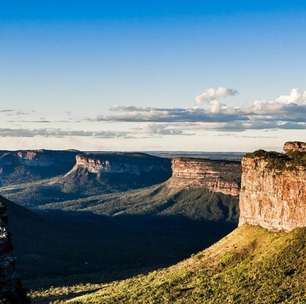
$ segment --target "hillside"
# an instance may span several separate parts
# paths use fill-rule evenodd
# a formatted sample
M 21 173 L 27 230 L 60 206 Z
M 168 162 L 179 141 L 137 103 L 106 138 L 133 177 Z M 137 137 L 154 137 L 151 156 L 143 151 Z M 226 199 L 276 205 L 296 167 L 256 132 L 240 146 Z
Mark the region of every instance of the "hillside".
M 237 224 L 226 220 L 224 216 L 219 218 L 217 226 L 213 221 L 203 219 L 196 221 L 175 213 L 163 216 L 139 214 L 113 217 L 109 216 L 95 215 L 84 212 L 61 212 L 57 211 L 41 212 L 29 210 L 0 197 L 0 201 L 8 205 L 9 221 L 9 229 L 12 234 L 12 239 L 17 259 L 17 271 L 26 287 L 37 288 L 82 282 L 107 282 L 117 279 L 122 279 L 140 273 L 173 264 L 199 250 L 210 245 L 234 229 Z
M 42 206 L 41 209 L 50 210 L 77 211 L 102 215 L 115 216 L 141 215 L 154 216 L 169 216 L 173 215 L 180 216 L 193 220 L 200 220 L 220 222 L 230 222 L 234 224 L 238 223 L 238 197 L 228 195 L 218 192 L 212 192 L 204 188 L 199 187 L 195 188 L 180 187 L 176 188 L 171 185 L 172 181 L 169 181 L 162 184 L 146 188 L 117 193 L 86 197 L 81 199 L 47 204 Z
M 194 303 L 209 304 L 220 304 L 229 303 L 242 304 L 249 303 L 260 304 L 285 303 L 289 304 L 306 303 L 306 283 L 305 279 L 306 273 L 306 228 L 299 228 L 289 233 L 280 232 L 274 233 L 259 227 L 243 225 L 211 247 L 172 267 L 139 276 L 126 280 L 104 285 L 97 284 L 93 285 L 88 284 L 62 288 L 53 288 L 39 292 L 33 292 L 31 296 L 35 303 L 48 303 L 55 300 L 63 300 L 63 303 L 99 303 L 108 304 L 119 303 L 144 304 L 171 303 L 190 304 Z
M 306 229 L 305 224 L 306 182 L 305 143 L 291 142 L 284 145 L 285 154 L 273 152 L 257 151 L 243 157 L 239 209 L 239 227 L 226 237 L 209 248 L 174 266 L 106 285 L 100 284 L 77 285 L 32 292 L 31 296 L 38 303 L 48 303 L 56 300 L 60 303 L 95 303 L 168 304 L 172 303 L 189 304 L 195 303 L 208 304 L 239 303 L 272 304 L 280 303 L 295 304 L 306 303 Z M 233 170 L 221 173 L 225 170 L 216 170 L 215 166 L 204 161 L 188 161 L 180 159 L 173 161 L 172 190 L 178 185 L 187 185 L 191 189 L 200 186 L 210 190 L 215 189 L 222 193 L 236 193 L 236 183 L 231 179 L 227 180 Z M 227 162 L 222 168 L 227 167 Z
M 168 159 L 151 156 L 143 153 L 106 153 L 86 154 L 82 153 L 75 156 L 74 166 L 71 165 L 65 173 L 56 177 L 14 185 L 10 185 L 0 188 L 1 194 L 13 201 L 22 205 L 34 208 L 45 203 L 69 200 L 99 194 L 116 192 L 149 186 L 164 181 L 171 176 L 171 163 Z
M 66 173 L 71 168 L 74 163 L 75 157 L 78 151 L 68 150 L 64 151 L 48 150 L 21 150 L 17 151 L 0 151 L 0 186 L 3 186 L 11 184 L 16 184 L 40 180 L 57 176 Z

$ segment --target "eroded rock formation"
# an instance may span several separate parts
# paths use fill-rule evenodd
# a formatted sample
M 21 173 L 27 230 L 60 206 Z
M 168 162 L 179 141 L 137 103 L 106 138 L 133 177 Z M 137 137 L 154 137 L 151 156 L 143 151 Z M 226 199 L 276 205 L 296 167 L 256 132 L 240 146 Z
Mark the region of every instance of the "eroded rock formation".
M 302 227 L 306 226 L 306 153 L 302 147 L 305 147 L 305 143 L 285 143 L 284 150 L 288 152 L 296 152 L 293 154 L 284 154 L 273 152 L 258 151 L 247 155 L 242 159 L 242 175 L 240 199 L 240 215 L 239 224 L 241 225 L 245 223 L 253 225 L 259 225 L 270 230 L 281 231 L 279 230 L 289 231 L 297 227 Z
M 295 152 L 306 152 L 306 143 L 304 142 L 296 141 L 292 141 L 294 142 L 287 142 L 284 144 L 284 148 L 283 148 L 286 153 Z
M 108 160 L 102 160 L 90 157 L 83 155 L 77 155 L 76 158 L 76 163 L 74 169 L 81 168 L 87 169 L 89 173 L 95 173 L 97 174 L 101 172 L 109 172 L 111 169 L 110 161 Z
M 182 188 L 187 187 L 203 187 L 213 192 L 220 192 L 227 195 L 238 196 L 240 187 L 240 163 L 233 161 L 210 160 L 204 159 L 182 158 L 177 158 L 172 161 L 172 176 L 169 182 L 170 186 L 175 188 L 176 187 Z
M 8 227 L 7 210 L 6 201 L 0 197 L 0 304 L 18 304 L 29 303 L 26 299 L 25 293 L 19 281 L 16 276 L 15 269 L 15 259 L 12 252 L 12 247 L 8 231 Z

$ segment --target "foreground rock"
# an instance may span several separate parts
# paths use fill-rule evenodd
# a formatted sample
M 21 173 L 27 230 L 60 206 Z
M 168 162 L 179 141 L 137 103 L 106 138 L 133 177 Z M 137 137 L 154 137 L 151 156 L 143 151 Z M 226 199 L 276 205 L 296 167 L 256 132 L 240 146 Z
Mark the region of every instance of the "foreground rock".
M 259 225 L 270 230 L 280 230 L 289 231 L 297 227 L 306 227 L 306 152 L 303 150 L 306 144 L 301 142 L 291 143 L 285 143 L 284 150 L 288 152 L 295 152 L 292 154 L 284 154 L 273 152 L 257 151 L 244 157 L 242 161 L 242 178 L 240 198 L 240 214 L 239 225 L 246 224 Z
M 12 247 L 8 231 L 8 227 L 7 210 L 6 201 L 0 197 L 0 304 L 22 304 L 27 302 L 24 291 L 19 281 L 16 276 L 15 269 L 15 259 L 12 252 Z

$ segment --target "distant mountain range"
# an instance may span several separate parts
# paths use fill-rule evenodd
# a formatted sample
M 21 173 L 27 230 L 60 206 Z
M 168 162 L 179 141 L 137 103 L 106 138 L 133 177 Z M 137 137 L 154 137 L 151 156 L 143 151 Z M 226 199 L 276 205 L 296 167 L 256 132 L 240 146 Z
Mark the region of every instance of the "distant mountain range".
M 171 176 L 171 162 L 169 159 L 157 157 L 141 153 L 105 153 L 89 154 L 73 151 L 43 151 L 38 152 L 30 151 L 3 153 L 3 160 L 12 159 L 15 162 L 0 161 L 0 177 L 5 185 L 0 190 L 1 193 L 8 198 L 22 205 L 26 206 L 33 207 L 50 202 L 69 200 L 96 194 L 109 193 L 128 190 L 148 186 L 165 181 Z M 55 163 L 55 169 L 52 167 Z

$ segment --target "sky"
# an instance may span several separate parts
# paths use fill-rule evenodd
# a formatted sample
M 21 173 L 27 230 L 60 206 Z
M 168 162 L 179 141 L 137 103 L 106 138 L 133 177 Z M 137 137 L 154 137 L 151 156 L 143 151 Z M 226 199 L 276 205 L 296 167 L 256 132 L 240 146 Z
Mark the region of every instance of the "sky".
M 64 0 L 24 1 L 0 1 L 0 149 L 32 149 L 36 148 L 59 149 L 143 151 L 156 150 L 205 151 L 252 151 L 256 149 L 281 150 L 283 142 L 289 140 L 306 140 L 306 1 L 243 0 L 127 1 Z

